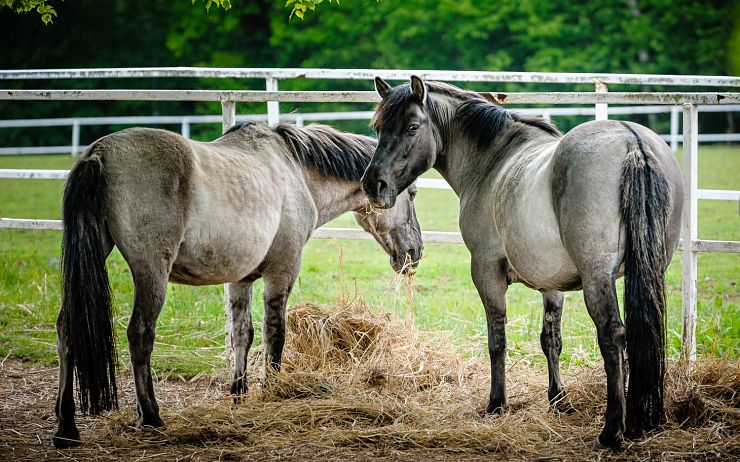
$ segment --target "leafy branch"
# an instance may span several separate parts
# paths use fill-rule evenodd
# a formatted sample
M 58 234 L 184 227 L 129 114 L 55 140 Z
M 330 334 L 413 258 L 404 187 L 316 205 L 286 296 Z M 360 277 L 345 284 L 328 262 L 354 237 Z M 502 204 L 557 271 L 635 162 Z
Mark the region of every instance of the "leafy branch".
M 323 3 L 324 0 L 287 0 L 286 7 L 292 5 L 292 9 L 290 15 L 290 19 L 294 15 L 302 19 L 304 18 L 304 14 L 308 11 L 314 11 L 319 4 Z M 327 0 L 331 3 L 335 2 L 339 4 L 341 0 Z
M 57 16 L 55 9 L 51 5 L 47 4 L 47 0 L 0 0 L 0 8 L 7 7 L 17 13 L 27 13 L 34 10 L 39 13 L 42 21 L 47 25 L 52 22 L 52 16 Z
M 194 5 L 199 1 L 205 1 L 206 3 L 206 10 L 209 11 L 211 6 L 215 4 L 216 6 L 225 9 L 223 10 L 228 10 L 231 8 L 231 4 L 230 0 L 191 0 L 193 5 Z

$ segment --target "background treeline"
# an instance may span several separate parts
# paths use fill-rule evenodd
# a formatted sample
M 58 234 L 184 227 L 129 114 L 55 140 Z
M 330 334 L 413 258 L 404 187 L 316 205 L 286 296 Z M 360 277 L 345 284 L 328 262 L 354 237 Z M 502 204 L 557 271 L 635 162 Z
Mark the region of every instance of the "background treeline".
M 208 12 L 187 0 L 165 1 L 121 0 L 70 0 L 53 3 L 59 14 L 52 25 L 44 26 L 36 14 L 18 15 L 6 9 L 0 11 L 0 67 L 9 69 L 176 66 L 378 68 L 641 73 L 740 75 L 740 2 L 725 1 L 679 0 L 614 0 L 592 1 L 552 0 L 422 0 L 392 1 L 348 0 L 338 5 L 324 5 L 304 20 L 289 20 L 283 0 L 233 1 L 231 11 L 213 8 Z M 20 118 L 176 114 L 219 114 L 219 104 L 144 102 L 4 102 L 0 104 L 0 118 Z M 3 81 L 0 86 L 7 88 L 132 88 L 265 89 L 263 80 L 167 79 L 112 80 Z M 51 129 L 0 129 L 0 146 L 69 144 L 69 128 Z M 294 80 L 280 82 L 280 89 L 373 89 L 370 81 L 328 81 Z M 465 84 L 469 88 L 496 90 L 593 90 L 592 86 Z M 740 126 L 740 116 L 702 114 L 702 132 L 720 132 Z M 281 111 L 366 110 L 372 105 L 306 104 L 300 105 L 282 104 Z M 83 144 L 110 131 L 112 127 L 83 127 Z M 192 137 L 209 138 L 218 134 L 219 126 L 193 126 Z M 667 132 L 667 118 L 632 118 Z M 264 104 L 239 104 L 238 113 L 265 112 Z M 343 123 L 345 129 L 368 132 L 366 122 Z M 558 122 L 565 130 L 577 120 L 559 118 Z M 613 90 L 637 90 L 626 85 Z

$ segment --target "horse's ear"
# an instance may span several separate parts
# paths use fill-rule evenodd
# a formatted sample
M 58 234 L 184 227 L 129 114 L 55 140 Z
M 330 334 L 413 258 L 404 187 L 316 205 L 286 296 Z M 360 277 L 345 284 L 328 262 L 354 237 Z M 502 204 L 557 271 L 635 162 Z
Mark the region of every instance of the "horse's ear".
M 423 105 L 426 103 L 426 98 L 427 92 L 426 87 L 422 79 L 415 75 L 411 75 L 411 86 L 412 94 L 416 96 Z
M 375 84 L 375 88 L 377 92 L 381 98 L 385 98 L 390 91 L 392 87 L 380 77 L 376 76 L 374 79 Z

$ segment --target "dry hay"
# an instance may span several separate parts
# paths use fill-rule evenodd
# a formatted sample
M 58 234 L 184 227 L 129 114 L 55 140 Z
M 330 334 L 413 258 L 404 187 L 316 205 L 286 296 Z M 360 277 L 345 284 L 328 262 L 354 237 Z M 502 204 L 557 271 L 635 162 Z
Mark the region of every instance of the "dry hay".
M 605 402 L 605 380 L 601 367 L 573 368 L 564 372 L 571 413 L 559 413 L 548 408 L 546 400 L 547 372 L 523 366 L 508 367 L 509 410 L 503 416 L 481 417 L 488 391 L 488 358 L 475 355 L 466 360 L 441 335 L 421 336 L 410 320 L 371 312 L 359 302 L 349 306 L 327 307 L 305 304 L 288 312 L 288 337 L 281 374 L 270 378 L 268 387 L 261 387 L 261 349 L 254 351 L 250 365 L 251 391 L 238 403 L 231 402 L 226 376 L 200 377 L 188 383 L 162 380 L 155 386 L 166 427 L 158 430 L 134 428 L 134 399 L 130 373 L 121 378 L 122 410 L 95 418 L 81 417 L 78 422 L 85 444 L 80 448 L 56 452 L 51 446 L 56 369 L 29 366 L 6 358 L 0 370 L 0 459 L 25 460 L 60 457 L 75 459 L 119 460 L 176 459 L 196 460 L 355 459 L 403 458 L 427 460 L 458 459 L 656 459 L 675 460 L 738 459 L 740 455 L 740 362 L 701 360 L 688 378 L 675 363 L 670 365 L 667 380 L 667 423 L 660 429 L 634 441 L 626 441 L 619 452 L 594 450 L 593 443 L 602 425 Z

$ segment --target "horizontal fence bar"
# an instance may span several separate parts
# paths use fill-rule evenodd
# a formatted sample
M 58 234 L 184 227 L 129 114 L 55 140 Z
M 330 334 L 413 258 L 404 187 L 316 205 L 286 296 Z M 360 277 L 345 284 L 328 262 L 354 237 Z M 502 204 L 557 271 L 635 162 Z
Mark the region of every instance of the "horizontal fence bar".
M 727 142 L 740 141 L 740 133 L 725 133 L 723 134 L 702 134 L 698 135 L 698 142 L 702 143 L 721 142 Z M 664 135 L 659 135 L 663 140 L 668 141 L 672 139 L 672 135 L 662 134 Z M 675 135 L 678 142 L 683 142 L 683 135 Z
M 76 122 L 83 126 L 92 125 L 124 125 L 147 124 L 175 125 L 184 122 L 193 124 L 208 123 L 222 123 L 222 115 L 173 115 L 171 116 L 131 116 L 60 118 L 24 119 L 12 119 L 0 120 L 0 128 L 23 128 L 65 126 L 71 126 Z M 281 120 L 294 121 L 298 119 L 306 121 L 365 120 L 371 120 L 374 111 L 344 111 L 342 112 L 325 112 L 291 113 L 281 114 Z M 548 108 L 519 108 L 515 111 L 524 114 L 541 115 L 545 113 L 552 116 L 594 115 L 596 109 L 590 105 L 585 107 L 571 108 L 554 107 Z M 671 106 L 644 105 L 642 106 L 615 106 L 607 108 L 609 115 L 650 114 L 671 112 Z M 700 112 L 740 112 L 740 105 L 727 104 L 729 105 L 702 106 L 698 108 Z M 267 121 L 267 114 L 236 115 L 236 121 Z
M 178 125 L 184 122 L 192 124 L 222 123 L 222 115 L 203 116 L 125 116 L 103 117 L 58 118 L 38 119 L 12 119 L 0 120 L 0 128 L 25 128 L 71 126 L 76 122 L 83 126 L 102 125 L 134 125 L 141 124 Z M 281 120 L 293 121 L 300 119 L 307 121 L 363 120 L 370 120 L 375 112 L 371 111 L 348 111 L 344 112 L 289 113 L 281 114 Z M 247 121 L 258 122 L 267 120 L 267 114 L 252 114 L 248 115 L 236 115 L 236 122 L 242 122 Z M 728 104 L 728 108 L 734 106 Z M 740 111 L 740 105 L 737 110 Z
M 65 180 L 70 170 L 44 170 L 22 169 L 0 169 L 0 179 L 31 179 L 54 180 Z M 740 200 L 740 191 L 726 190 L 698 190 L 698 198 L 706 200 Z M 427 189 L 451 190 L 450 186 L 445 180 L 441 179 L 420 178 L 415 181 L 416 187 Z
M 0 229 L 35 230 L 53 230 L 60 231 L 62 227 L 62 220 L 0 218 Z M 323 239 L 371 240 L 373 240 L 373 236 L 360 229 L 334 228 L 321 227 L 312 232 L 312 238 Z M 703 252 L 740 253 L 740 242 L 736 241 L 696 240 L 692 242 L 692 251 Z M 464 244 L 459 232 L 422 231 L 422 238 L 425 243 L 458 244 Z M 679 250 L 683 248 L 683 240 L 679 244 Z
M 74 148 L 73 146 L 34 146 L 32 147 L 6 147 L 0 148 L 0 155 L 30 155 L 53 154 L 65 154 L 69 155 L 73 152 Z M 81 153 L 87 146 L 77 146 L 77 153 Z
M 338 79 L 371 80 L 376 76 L 391 80 L 408 80 L 412 74 L 427 79 L 454 81 L 485 82 L 544 83 L 588 83 L 661 85 L 740 87 L 740 77 L 729 76 L 675 75 L 645 74 L 572 73 L 463 71 L 441 70 L 346 69 L 282 68 L 213 68 L 191 67 L 150 67 L 146 68 L 51 69 L 13 70 L 0 70 L 0 80 L 42 79 L 121 78 L 155 78 L 174 77 L 197 78 L 266 78 L 289 79 L 299 78 L 312 79 Z
M 379 96 L 373 91 L 265 91 L 253 90 L 233 91 L 211 90 L 0 90 L 0 100 L 14 100 L 121 101 L 147 100 L 152 101 L 214 101 L 259 102 L 275 101 L 282 102 L 379 102 Z M 674 105 L 687 103 L 701 105 L 740 104 L 740 93 L 695 92 L 691 93 L 665 92 L 610 92 L 606 93 L 584 92 L 524 92 L 502 93 L 480 92 L 499 104 L 593 104 L 597 103 L 620 104 L 667 104 Z
M 70 170 L 42 170 L 20 169 L 0 169 L 0 179 L 22 179 L 65 180 Z
M 62 220 L 0 218 L 0 229 L 33 230 L 47 230 L 62 231 Z M 315 229 L 312 234 L 312 238 L 325 239 L 371 240 L 375 239 L 371 235 L 361 229 L 327 228 L 322 228 Z M 422 233 L 423 242 L 450 244 L 462 244 L 463 242 L 459 233 L 451 232 L 446 232 L 426 231 Z
M 740 201 L 740 191 L 726 190 L 719 190 L 697 189 L 697 198 L 705 200 L 721 200 Z

